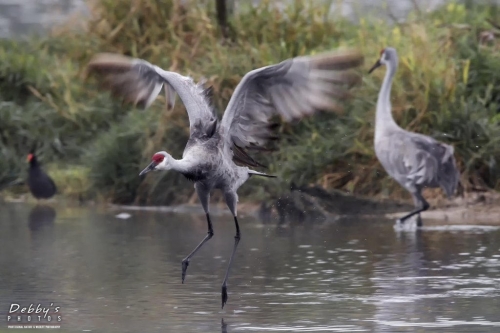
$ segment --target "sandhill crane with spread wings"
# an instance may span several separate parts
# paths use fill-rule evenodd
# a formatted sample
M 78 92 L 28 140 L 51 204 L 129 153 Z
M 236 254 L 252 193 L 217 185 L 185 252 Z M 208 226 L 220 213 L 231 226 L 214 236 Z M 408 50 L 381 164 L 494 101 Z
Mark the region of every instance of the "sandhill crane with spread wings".
M 270 118 L 275 115 L 280 116 L 286 121 L 302 118 L 319 110 L 334 110 L 342 107 L 341 101 L 349 95 L 349 86 L 359 81 L 359 76 L 351 70 L 363 63 L 363 56 L 356 51 L 346 50 L 289 59 L 277 64 L 253 70 L 246 74 L 236 88 L 220 122 L 209 101 L 203 84 L 195 84 L 191 78 L 161 68 L 143 60 L 107 53 L 97 54 L 88 65 L 88 71 L 100 75 L 103 86 L 122 99 L 147 108 L 151 105 L 163 87 L 170 107 L 172 107 L 176 92 L 183 102 L 188 114 L 190 126 L 190 136 L 181 159 L 176 159 L 164 151 L 154 153 L 151 163 L 139 174 L 160 170 L 176 170 L 192 181 L 206 215 L 208 233 L 198 246 L 182 261 L 182 283 L 185 278 L 187 268 L 192 257 L 214 234 L 209 211 L 209 196 L 212 189 L 220 189 L 233 216 L 236 229 L 235 241 L 222 286 L 222 308 L 227 301 L 227 282 L 235 251 L 240 240 L 240 233 L 237 216 L 238 188 L 252 176 L 273 177 L 264 173 L 249 169 L 261 165 L 246 152 L 248 148 L 264 146 L 272 136 Z

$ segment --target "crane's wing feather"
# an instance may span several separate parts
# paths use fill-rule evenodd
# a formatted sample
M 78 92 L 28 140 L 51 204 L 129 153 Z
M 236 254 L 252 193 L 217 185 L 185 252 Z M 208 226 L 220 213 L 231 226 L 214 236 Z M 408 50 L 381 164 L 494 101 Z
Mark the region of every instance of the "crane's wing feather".
M 204 89 L 202 85 L 195 84 L 192 79 L 174 72 L 166 71 L 146 61 L 117 54 L 107 53 L 99 53 L 87 64 L 87 72 L 99 75 L 101 86 L 110 91 L 115 96 L 129 103 L 147 108 L 152 104 L 163 87 L 165 87 L 166 102 L 169 109 L 173 108 L 175 100 L 175 92 L 179 95 L 185 106 L 189 117 L 191 134 L 200 130 L 203 132 L 212 131 L 216 118 L 207 98 L 208 90 Z
M 449 198 L 454 194 L 458 184 L 460 174 L 459 173 L 454 156 L 454 150 L 453 146 L 442 143 L 432 138 L 419 134 L 413 133 L 411 139 L 416 148 L 415 161 L 415 166 L 413 174 L 416 178 L 417 184 L 426 184 L 433 182 L 438 184 L 446 193 Z
M 377 151 L 377 156 L 390 176 L 394 178 L 408 189 L 412 189 L 415 185 L 424 186 L 440 186 L 446 193 L 449 197 L 454 194 L 459 180 L 459 172 L 457 168 L 454 156 L 454 147 L 440 142 L 431 137 L 416 133 L 401 130 L 394 133 L 385 138 L 383 142 L 376 147 Z
M 319 55 L 293 58 L 277 64 L 254 70 L 246 74 L 236 88 L 222 119 L 220 129 L 225 139 L 225 145 L 232 150 L 233 156 L 236 160 L 252 166 L 259 165 L 246 153 L 244 149 L 263 147 L 267 141 L 273 138 L 270 121 L 271 116 L 281 116 L 286 122 L 312 114 L 319 110 L 342 110 L 342 106 L 338 102 L 350 96 L 346 85 L 351 85 L 359 81 L 359 76 L 348 70 L 362 64 L 363 56 L 357 52 L 351 51 L 331 52 Z

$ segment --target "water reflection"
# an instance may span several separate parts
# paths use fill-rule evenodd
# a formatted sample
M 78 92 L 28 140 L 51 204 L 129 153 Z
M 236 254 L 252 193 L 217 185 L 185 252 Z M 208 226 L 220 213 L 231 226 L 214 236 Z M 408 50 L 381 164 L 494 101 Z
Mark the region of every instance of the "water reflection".
M 453 331 L 496 331 L 500 321 L 500 231 L 496 228 L 449 228 L 430 226 L 416 233 L 394 233 L 393 221 L 345 220 L 281 225 L 260 223 L 249 217 L 241 219 L 242 240 L 235 259 L 234 275 L 230 282 L 231 298 L 224 310 L 220 310 L 220 285 L 233 243 L 234 225 L 231 216 L 214 216 L 214 236 L 191 263 L 185 284 L 181 284 L 181 260 L 207 231 L 203 216 L 157 212 L 132 212 L 130 219 L 115 219 L 116 212 L 92 209 L 57 209 L 57 222 L 55 212 L 47 208 L 33 208 L 22 205 L 0 206 L 0 310 L 5 312 L 11 302 L 56 302 L 63 310 L 63 329 L 70 331 L 141 332 L 256 332 L 261 331 L 314 332 L 318 331 L 345 332 L 357 331 L 376 332 L 411 331 L 430 327 L 435 331 L 452 327 Z M 0 330 L 4 328 L 5 318 L 0 315 Z
M 227 325 L 224 320 L 224 318 L 221 318 L 221 333 L 225 333 L 229 332 L 227 330 Z
M 424 309 L 418 309 L 418 304 L 412 300 L 412 296 L 427 293 L 418 283 L 419 277 L 425 274 L 422 270 L 423 264 L 423 255 L 422 230 L 417 230 L 410 232 L 396 232 L 396 245 L 400 250 L 397 255 L 388 256 L 379 262 L 375 264 L 373 277 L 371 279 L 376 289 L 373 301 L 376 307 L 376 311 L 374 317 L 375 327 L 374 332 L 387 332 L 387 324 L 396 318 L 418 318 L 420 311 Z M 404 282 L 398 283 L 400 276 L 408 277 Z
M 488 231 L 497 231 L 499 227 L 463 226 L 434 226 L 424 228 L 416 233 L 398 233 L 397 242 L 406 249 L 398 255 L 388 256 L 378 264 L 371 279 L 377 288 L 377 296 L 369 300 L 375 304 L 377 309 L 374 318 L 377 332 L 385 332 L 396 327 L 411 330 L 419 327 L 432 328 L 454 328 L 454 331 L 470 331 L 470 327 L 482 327 L 481 332 L 496 331 L 500 324 L 496 315 L 492 315 L 490 306 L 498 306 L 497 302 L 488 298 L 499 296 L 500 279 L 493 271 L 480 269 L 476 264 L 468 264 L 465 256 L 470 254 L 462 251 L 481 245 L 476 253 L 485 253 L 488 248 L 484 246 L 492 235 Z M 474 257 L 473 262 L 483 261 L 497 263 L 498 247 L 494 245 L 489 259 Z M 461 234 L 455 232 L 459 230 L 466 232 Z
M 28 223 L 30 230 L 35 231 L 40 229 L 44 227 L 48 227 L 53 225 L 56 217 L 56 212 L 54 208 L 50 206 L 42 205 L 35 205 L 31 210 L 28 219 Z

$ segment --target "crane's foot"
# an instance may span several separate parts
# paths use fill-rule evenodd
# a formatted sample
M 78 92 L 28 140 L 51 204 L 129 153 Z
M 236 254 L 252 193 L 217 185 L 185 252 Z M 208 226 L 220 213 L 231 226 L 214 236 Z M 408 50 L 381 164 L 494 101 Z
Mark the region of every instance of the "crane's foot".
M 405 223 L 405 219 L 400 219 L 402 218 L 398 219 L 397 218 L 396 222 L 393 227 L 395 231 L 402 231 L 406 229 L 407 228 L 407 224 Z
M 419 227 L 417 218 L 418 218 L 418 215 L 413 217 L 404 219 L 397 219 L 395 225 L 392 227 L 397 231 L 403 231 L 407 232 L 414 231 Z
M 223 309 L 225 304 L 227 303 L 228 297 L 227 291 L 227 287 L 224 283 L 224 285 L 222 285 L 222 290 L 221 294 L 222 302 L 222 309 Z
M 418 228 L 422 227 L 423 225 L 423 224 L 420 213 L 417 216 L 416 220 L 416 224 Z
M 182 283 L 184 283 L 185 278 L 187 269 L 189 264 L 189 259 L 184 259 L 182 262 Z

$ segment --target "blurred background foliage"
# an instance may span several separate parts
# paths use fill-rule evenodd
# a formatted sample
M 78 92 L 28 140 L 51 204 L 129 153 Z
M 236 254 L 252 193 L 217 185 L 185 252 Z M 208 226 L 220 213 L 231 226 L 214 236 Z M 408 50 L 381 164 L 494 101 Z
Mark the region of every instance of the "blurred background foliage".
M 373 125 L 375 105 L 384 70 L 379 70 L 368 76 L 367 70 L 377 58 L 382 47 L 393 46 L 399 51 L 400 66 L 392 91 L 394 117 L 402 127 L 430 135 L 454 146 L 461 171 L 461 181 L 466 191 L 499 188 L 500 132 L 499 120 L 500 76 L 499 42 L 494 39 L 481 43 L 479 35 L 492 29 L 486 20 L 500 21 L 496 6 L 450 4 L 430 13 L 422 12 L 417 7 L 404 24 L 364 19 L 356 24 L 330 14 L 330 5 L 293 0 L 280 11 L 269 1 L 263 1 L 256 7 L 241 8 L 229 16 L 232 40 L 224 39 L 215 19 L 215 7 L 211 2 L 190 0 L 96 0 L 89 2 L 93 15 L 81 29 L 70 22 L 46 36 L 23 41 L 0 40 L 0 188 L 25 177 L 27 166 L 25 156 L 33 145 L 64 196 L 81 200 L 96 199 L 125 204 L 174 204 L 193 200 L 193 185 L 174 172 L 151 174 L 142 179 L 137 176 L 155 151 L 166 150 L 179 159 L 188 136 L 187 116 L 180 100 L 173 111 L 166 112 L 161 95 L 149 110 L 144 111 L 121 105 L 96 87 L 95 81 L 86 77 L 84 66 L 93 54 L 100 52 L 114 52 L 145 59 L 166 69 L 192 76 L 196 81 L 205 76 L 213 87 L 213 105 L 221 115 L 236 85 L 245 73 L 255 68 L 279 62 L 287 58 L 343 47 L 358 47 L 366 56 L 362 85 L 354 90 L 355 96 L 347 105 L 344 114 L 323 114 L 292 124 L 282 126 L 281 150 L 257 156 L 278 179 L 253 178 L 239 190 L 243 200 L 259 200 L 279 196 L 290 188 L 291 181 L 298 185 L 314 184 L 362 195 L 407 199 L 407 193 L 388 177 L 376 159 L 373 148 Z

